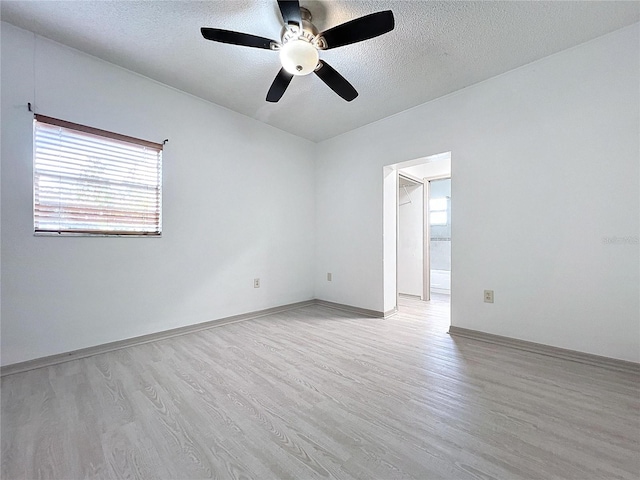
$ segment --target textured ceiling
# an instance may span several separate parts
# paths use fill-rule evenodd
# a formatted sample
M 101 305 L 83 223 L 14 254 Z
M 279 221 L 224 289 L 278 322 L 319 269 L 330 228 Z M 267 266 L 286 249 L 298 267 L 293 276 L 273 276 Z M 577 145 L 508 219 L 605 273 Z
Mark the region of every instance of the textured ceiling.
M 311 10 L 314 23 L 321 31 L 354 18 L 388 8 L 394 12 L 397 28 L 388 34 L 360 43 L 322 52 L 321 56 L 353 84 L 361 95 L 349 104 L 335 94 L 315 75 L 294 78 L 283 98 L 276 104 L 267 103 L 264 97 L 281 65 L 276 52 L 205 41 L 200 34 L 200 27 L 205 26 L 240 31 L 279 40 L 282 22 L 275 0 L 173 1 L 3 1 L 0 10 L 2 20 L 83 51 L 161 82 L 313 141 L 320 141 L 394 114 L 620 28 L 640 20 L 640 2 L 535 1 L 477 2 L 453 1 L 334 1 L 300 0 L 301 5 Z

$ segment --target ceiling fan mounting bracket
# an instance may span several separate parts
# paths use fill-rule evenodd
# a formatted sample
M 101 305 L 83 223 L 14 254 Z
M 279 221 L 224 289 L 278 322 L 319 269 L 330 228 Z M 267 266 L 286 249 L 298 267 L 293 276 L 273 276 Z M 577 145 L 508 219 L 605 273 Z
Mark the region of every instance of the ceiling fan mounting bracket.
M 312 22 L 312 16 L 309 10 L 303 7 L 300 7 L 300 11 L 302 20 L 302 30 L 298 24 L 292 23 L 284 26 L 281 35 L 281 44 L 283 45 L 292 40 L 304 40 L 315 46 L 318 50 L 326 49 L 327 45 L 323 38 L 320 34 L 318 30 Z
M 312 22 L 312 15 L 310 11 L 306 8 L 301 6 L 299 7 L 301 19 L 304 20 L 302 21 Z

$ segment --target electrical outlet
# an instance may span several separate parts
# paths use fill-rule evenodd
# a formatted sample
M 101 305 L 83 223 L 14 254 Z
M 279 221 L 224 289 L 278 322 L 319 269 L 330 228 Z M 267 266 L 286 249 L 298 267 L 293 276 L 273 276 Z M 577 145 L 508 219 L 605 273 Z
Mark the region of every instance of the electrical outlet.
M 327 273 L 327 281 L 332 281 L 332 273 Z
M 260 280 L 259 278 L 255 278 L 254 281 L 254 288 L 260 288 Z
M 484 290 L 484 302 L 487 303 L 494 303 L 494 291 L 492 290 Z

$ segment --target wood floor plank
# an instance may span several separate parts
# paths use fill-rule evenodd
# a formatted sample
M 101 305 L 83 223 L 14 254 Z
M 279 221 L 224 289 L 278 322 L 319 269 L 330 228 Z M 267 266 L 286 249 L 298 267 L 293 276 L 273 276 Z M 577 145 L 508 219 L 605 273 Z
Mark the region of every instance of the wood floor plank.
M 288 311 L 3 377 L 1 387 L 1 475 L 3 479 L 108 479 L 123 478 L 146 479 L 416 479 L 634 479 L 640 478 L 640 376 L 448 335 L 449 297 L 437 294 L 429 303 L 401 297 L 398 313 L 386 319 L 368 318 L 317 305 Z

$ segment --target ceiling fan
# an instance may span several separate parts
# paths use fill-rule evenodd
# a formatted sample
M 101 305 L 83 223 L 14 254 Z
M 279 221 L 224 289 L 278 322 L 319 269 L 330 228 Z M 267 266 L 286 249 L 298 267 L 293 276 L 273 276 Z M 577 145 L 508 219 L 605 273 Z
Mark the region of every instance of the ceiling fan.
M 393 30 L 394 26 L 394 17 L 390 10 L 373 13 L 350 21 L 321 32 L 311 23 L 312 17 L 308 9 L 299 6 L 299 0 L 277 0 L 284 23 L 280 42 L 250 34 L 214 28 L 202 27 L 201 32 L 204 38 L 213 41 L 237 45 L 278 51 L 282 67 L 273 82 L 266 96 L 267 102 L 279 102 L 294 76 L 302 76 L 314 73 L 337 94 L 347 101 L 351 101 L 359 95 L 352 85 L 326 62 L 319 59 L 319 51 L 335 48 L 373 38 Z

